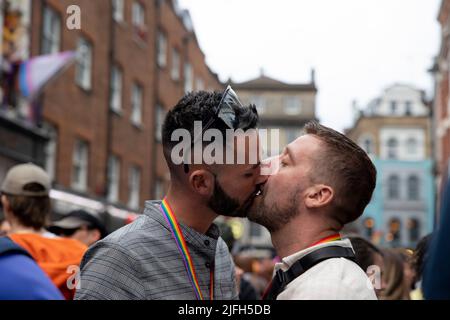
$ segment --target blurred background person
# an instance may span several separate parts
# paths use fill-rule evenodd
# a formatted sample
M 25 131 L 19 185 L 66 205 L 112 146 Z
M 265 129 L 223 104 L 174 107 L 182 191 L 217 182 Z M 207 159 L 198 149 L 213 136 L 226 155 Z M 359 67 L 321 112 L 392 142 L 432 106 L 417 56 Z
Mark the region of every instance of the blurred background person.
M 87 248 L 84 244 L 76 240 L 59 237 L 45 230 L 49 217 L 51 209 L 49 194 L 51 185 L 49 176 L 43 169 L 31 163 L 15 165 L 7 173 L 1 187 L 1 200 L 5 217 L 11 227 L 8 237 L 15 243 L 27 251 L 50 278 L 66 299 L 73 299 L 76 285 L 73 281 L 77 279 L 74 275 Z
M 0 237 L 8 234 L 10 230 L 10 226 L 8 222 L 5 218 L 0 218 Z
M 377 247 L 369 241 L 361 237 L 357 236 L 349 236 L 352 246 L 355 252 L 356 259 L 356 263 L 365 271 L 369 278 L 371 280 L 378 298 L 381 299 L 382 291 L 386 288 L 386 284 L 382 276 L 384 267 L 384 261 L 383 254 L 382 250 Z M 376 269 L 370 268 L 374 266 L 378 267 Z
M 382 291 L 380 297 L 381 300 L 409 300 L 409 290 L 406 288 L 404 278 L 404 267 L 402 258 L 399 253 L 394 251 L 391 249 L 384 249 L 383 252 L 384 263 L 384 267 L 382 275 L 382 280 L 385 284 L 385 288 Z
M 423 292 L 425 299 L 450 299 L 450 224 L 450 179 L 449 179 L 442 195 L 442 201 L 439 226 L 430 243 L 428 254 L 428 258 L 425 265 L 423 276 Z
M 411 300 L 423 300 L 422 283 L 422 278 L 423 272 L 427 258 L 427 253 L 431 237 L 431 234 L 422 238 L 418 243 L 414 252 L 412 260 L 414 271 L 415 269 L 415 280 L 414 289 L 411 293 Z
M 237 289 L 239 293 L 239 300 L 259 300 L 260 296 L 252 284 L 249 280 L 245 270 L 240 267 L 239 261 L 236 261 L 236 256 L 232 254 L 233 259 L 235 264 L 236 280 Z M 236 240 L 231 229 L 230 225 L 225 222 L 227 221 L 216 221 L 217 226 L 219 227 L 222 239 L 225 241 L 230 252 L 233 253 L 237 249 Z
M 395 253 L 396 252 L 400 258 L 402 262 L 403 268 L 403 281 L 405 289 L 405 292 L 408 292 L 408 297 L 410 293 L 414 288 L 416 273 L 413 266 L 413 250 L 404 248 L 395 248 L 397 249 L 393 249 Z
M 88 247 L 99 240 L 103 238 L 107 235 L 106 229 L 103 222 L 96 216 L 84 210 L 76 210 L 70 212 L 64 217 L 58 221 L 52 223 L 48 229 L 51 232 L 59 236 L 74 239 L 83 243 Z

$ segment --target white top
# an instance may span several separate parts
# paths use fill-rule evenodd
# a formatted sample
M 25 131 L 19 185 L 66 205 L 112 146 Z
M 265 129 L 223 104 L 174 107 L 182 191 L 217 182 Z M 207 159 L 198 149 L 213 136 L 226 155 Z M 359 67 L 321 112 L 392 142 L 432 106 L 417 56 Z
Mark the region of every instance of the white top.
M 278 295 L 277 300 L 378 300 L 371 282 L 367 275 L 357 264 L 346 258 L 332 258 L 319 263 L 311 268 L 288 284 L 284 290 Z M 282 262 L 275 264 L 275 272 L 280 269 L 284 271 L 288 270 L 297 260 L 309 253 L 321 248 L 329 246 L 339 246 L 353 248 L 349 239 L 345 239 L 321 244 L 305 249 L 287 257 L 283 258 Z

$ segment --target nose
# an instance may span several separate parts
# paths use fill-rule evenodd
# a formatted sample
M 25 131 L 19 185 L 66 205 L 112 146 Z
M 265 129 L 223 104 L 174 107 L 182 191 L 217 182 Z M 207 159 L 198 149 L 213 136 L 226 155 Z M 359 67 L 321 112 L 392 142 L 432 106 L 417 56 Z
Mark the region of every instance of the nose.
M 269 177 L 269 175 L 260 174 L 257 178 L 256 181 L 256 185 L 261 185 L 265 184 Z
M 265 159 L 261 161 L 261 175 L 269 176 L 277 173 L 279 169 L 280 159 L 280 155 L 277 155 L 272 157 Z

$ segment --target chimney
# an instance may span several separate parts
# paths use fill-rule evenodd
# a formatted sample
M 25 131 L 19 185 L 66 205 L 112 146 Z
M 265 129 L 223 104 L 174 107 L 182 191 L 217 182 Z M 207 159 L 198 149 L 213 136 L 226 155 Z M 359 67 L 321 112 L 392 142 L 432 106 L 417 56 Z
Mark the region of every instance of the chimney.
M 311 83 L 314 84 L 315 84 L 315 70 L 313 67 L 311 70 Z

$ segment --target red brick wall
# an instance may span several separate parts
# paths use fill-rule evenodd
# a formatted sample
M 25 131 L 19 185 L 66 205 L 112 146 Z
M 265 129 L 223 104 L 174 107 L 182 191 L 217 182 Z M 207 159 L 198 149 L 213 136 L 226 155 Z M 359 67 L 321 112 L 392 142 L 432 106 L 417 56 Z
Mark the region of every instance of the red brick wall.
M 92 42 L 93 48 L 92 88 L 88 93 L 75 83 L 75 66 L 71 66 L 44 90 L 43 111 L 44 119 L 56 127 L 58 132 L 56 183 L 70 189 L 72 170 L 72 157 L 75 140 L 79 138 L 87 141 L 89 145 L 88 195 L 103 196 L 106 188 L 106 168 L 108 155 L 112 153 L 121 159 L 121 170 L 119 200 L 125 205 L 128 201 L 128 170 L 133 164 L 141 168 L 141 188 L 140 203 L 153 197 L 155 177 L 167 178 L 167 167 L 162 156 L 161 145 L 155 142 L 154 129 L 157 102 L 166 109 L 172 108 L 184 93 L 184 64 L 187 58 L 193 66 L 194 80 L 200 75 L 204 82 L 206 88 L 221 88 L 221 84 L 205 63 L 205 58 L 195 39 L 184 26 L 181 18 L 175 14 L 171 1 L 166 0 L 157 8 L 157 1 L 141 1 L 145 8 L 147 32 L 145 40 L 140 40 L 135 34 L 131 21 L 132 1 L 125 0 L 124 22 L 114 24 L 114 56 L 113 61 L 121 67 L 123 84 L 122 93 L 122 112 L 118 114 L 109 112 L 110 53 L 111 39 L 111 2 L 104 0 L 43 0 L 33 2 L 31 40 L 31 55 L 38 55 L 40 50 L 43 4 L 47 3 L 60 13 L 62 24 L 61 51 L 76 49 L 78 38 L 82 35 Z M 135 80 L 144 88 L 142 124 L 139 128 L 131 124 L 131 86 Z M 167 38 L 167 64 L 165 68 L 159 68 L 156 63 L 156 38 L 157 30 L 163 30 Z M 74 3 L 81 8 L 81 30 L 68 30 L 65 25 L 66 8 Z M 180 78 L 177 82 L 171 79 L 172 51 L 173 46 L 177 48 L 180 54 Z

